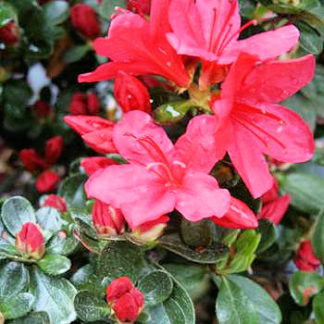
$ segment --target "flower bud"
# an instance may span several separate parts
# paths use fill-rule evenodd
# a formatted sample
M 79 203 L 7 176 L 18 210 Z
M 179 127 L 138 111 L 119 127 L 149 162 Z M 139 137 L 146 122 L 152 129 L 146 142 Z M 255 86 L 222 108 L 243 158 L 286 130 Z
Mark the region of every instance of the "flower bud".
M 42 258 L 45 252 L 45 245 L 43 236 L 41 230 L 38 225 L 33 223 L 29 222 L 23 225 L 20 232 L 16 236 L 16 243 L 15 241 L 16 249 L 24 255 L 38 260 Z
M 296 265 L 299 270 L 312 272 L 317 270 L 321 263 L 320 261 L 314 254 L 310 240 L 306 240 L 301 243 L 299 249 L 298 249 L 294 258 L 294 261 Z
M 103 157 L 98 157 L 91 157 L 85 158 L 81 161 L 81 165 L 85 171 L 88 176 L 92 175 L 92 174 L 98 170 L 106 167 L 112 165 L 117 165 L 118 163 L 113 160 L 109 158 Z
M 110 285 L 106 288 L 106 298 L 107 302 L 112 308 L 118 321 L 123 322 L 121 323 L 127 322 L 134 323 L 137 319 L 139 315 L 144 309 L 144 295 L 137 289 L 136 289 L 131 281 L 128 277 L 121 277 L 112 281 Z
M 150 96 L 148 90 L 141 81 L 140 81 L 135 77 L 128 74 L 124 72 L 120 71 L 117 75 L 115 80 L 114 87 L 114 95 L 117 102 L 123 111 L 124 113 L 128 112 L 132 110 L 141 110 L 150 114 L 151 110 Z
M 97 37 L 101 31 L 100 23 L 97 15 L 93 8 L 89 5 L 80 3 L 81 4 L 74 5 L 71 9 L 71 21 L 74 28 L 86 37 L 93 38 Z
M 46 102 L 42 100 L 37 100 L 32 107 L 32 112 L 36 117 L 40 119 L 43 118 L 47 117 L 50 113 L 51 112 L 51 108 L 49 104 Z
M 54 189 L 56 185 L 59 181 L 59 175 L 56 173 L 50 170 L 46 170 L 40 174 L 37 179 L 35 185 L 37 190 L 41 193 L 45 193 L 50 191 Z
M 63 138 L 60 136 L 56 136 L 51 138 L 46 142 L 45 149 L 45 159 L 47 163 L 47 164 L 51 165 L 55 163 L 60 156 L 62 152 L 63 148 Z
M 4 43 L 8 45 L 12 45 L 19 41 L 19 28 L 14 21 L 10 21 L 9 23 L 2 27 L 0 27 L 0 42 Z
M 19 156 L 26 169 L 31 172 L 44 168 L 46 164 L 44 160 L 37 154 L 35 150 L 31 148 L 32 149 L 23 149 L 19 154 Z
M 156 220 L 147 222 L 143 224 L 138 227 L 132 232 L 130 236 L 135 241 L 139 243 L 144 244 L 155 241 L 156 240 L 163 234 L 164 230 L 166 227 L 169 220 L 168 216 L 162 215 L 164 216 L 162 216 Z
M 119 209 L 116 209 L 111 206 L 100 201 L 96 200 L 93 206 L 92 213 L 92 217 L 93 223 L 98 235 L 102 237 L 110 237 L 117 236 L 124 232 L 124 219 L 123 215 Z
M 216 217 L 212 217 L 211 220 L 218 225 L 222 227 L 229 228 L 245 229 L 254 228 L 258 227 L 258 222 L 256 216 L 250 208 L 244 203 L 238 199 L 231 197 L 229 209 L 225 215 L 220 218 Z
M 91 92 L 87 94 L 87 113 L 90 115 L 97 115 L 100 111 L 100 104 L 98 96 L 95 92 Z
M 149 14 L 150 12 L 150 4 L 151 0 L 126 0 L 127 4 L 127 9 L 134 12 L 144 15 L 145 14 Z
M 85 101 L 85 98 L 82 92 L 78 92 L 74 93 L 71 99 L 69 106 L 69 111 L 71 115 L 86 115 L 87 113 L 87 105 Z
M 49 194 L 43 202 L 42 201 L 41 207 L 51 207 L 56 209 L 62 213 L 66 212 L 67 210 L 67 205 L 65 199 L 59 196 L 54 194 Z

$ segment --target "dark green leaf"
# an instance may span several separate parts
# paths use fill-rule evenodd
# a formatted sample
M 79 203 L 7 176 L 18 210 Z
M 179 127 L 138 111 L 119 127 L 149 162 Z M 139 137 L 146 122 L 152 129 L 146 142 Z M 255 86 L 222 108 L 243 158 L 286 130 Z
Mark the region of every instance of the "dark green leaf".
M 198 222 L 190 222 L 185 219 L 182 219 L 181 224 L 181 237 L 184 243 L 193 248 L 200 247 L 206 247 L 212 243 L 212 225 L 209 220 L 205 220 Z
M 33 312 L 29 314 L 28 315 L 18 319 L 11 321 L 10 324 L 50 324 L 50 320 L 48 314 L 45 312 Z
M 126 8 L 126 1 L 124 0 L 104 0 L 102 1 L 101 1 L 98 12 L 104 18 L 109 20 L 111 19 L 111 15 L 115 12 L 115 8 L 118 7 Z
M 78 317 L 83 321 L 88 322 L 92 322 L 102 320 L 110 313 L 110 309 L 104 299 L 103 299 L 88 291 L 80 291 L 76 296 L 74 302 L 76 312 Z
M 50 240 L 46 246 L 46 252 L 50 254 L 59 254 L 67 256 L 74 252 L 79 246 L 79 243 L 72 233 L 67 233 L 62 231 L 60 232 L 55 234 Z
M 60 24 L 66 20 L 69 16 L 69 6 L 67 2 L 62 0 L 56 0 L 45 4 L 42 7 L 44 13 L 45 19 L 49 22 L 54 25 Z
M 306 52 L 314 54 L 318 54 L 322 51 L 323 47 L 323 37 L 314 29 L 307 24 L 306 24 L 302 22 L 297 22 L 299 23 L 296 23 L 300 31 L 300 45 Z
M 29 201 L 22 197 L 16 196 L 6 200 L 3 205 L 1 211 L 1 217 L 4 224 L 8 230 L 13 236 L 20 231 L 23 224 L 27 222 L 31 222 L 36 223 L 35 213 L 33 208 Z
M 313 299 L 313 309 L 315 316 L 316 322 L 319 324 L 324 323 L 324 306 L 323 308 L 324 302 L 324 291 L 319 294 Z
M 173 284 L 172 280 L 166 272 L 158 270 L 150 273 L 144 277 L 139 281 L 138 286 L 139 290 L 144 293 L 145 297 L 145 305 L 149 306 L 153 306 L 163 302 L 171 295 L 173 288 Z
M 59 275 L 64 273 L 70 269 L 71 267 L 71 262 L 67 257 L 60 255 L 50 254 L 46 254 L 42 259 L 37 262 L 38 266 L 46 273 L 50 275 Z
M 273 223 L 266 219 L 260 219 L 259 222 L 259 226 L 258 231 L 260 232 L 261 236 L 261 240 L 257 250 L 257 253 L 261 253 L 269 248 L 276 240 L 278 236 L 276 228 Z
M 320 259 L 322 264 L 324 264 L 324 215 L 324 211 L 322 211 L 318 216 L 317 214 L 317 218 L 312 238 L 312 247 L 314 251 L 316 256 Z
M 60 324 L 67 324 L 72 322 L 77 317 L 74 308 L 73 301 L 77 291 L 71 283 L 66 279 L 47 276 L 35 267 L 34 266 L 32 273 L 31 289 L 36 298 L 34 306 L 35 311 L 44 311 L 48 313 L 51 323 Z
M 13 319 L 21 317 L 27 314 L 31 309 L 34 300 L 34 296 L 29 293 L 21 293 L 19 294 L 14 296 L 4 301 L 0 301 L 0 312 L 4 315 L 5 319 Z
M 87 44 L 83 45 L 78 45 L 71 48 L 67 51 L 65 52 L 64 57 L 64 61 L 69 64 L 76 62 L 82 59 L 91 49 Z

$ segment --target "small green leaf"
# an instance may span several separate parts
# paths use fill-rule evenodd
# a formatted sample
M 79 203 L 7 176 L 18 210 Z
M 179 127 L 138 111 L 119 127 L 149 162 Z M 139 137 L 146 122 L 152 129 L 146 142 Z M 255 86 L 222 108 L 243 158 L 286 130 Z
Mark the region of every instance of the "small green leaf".
M 76 315 L 73 303 L 74 298 L 77 292 L 73 285 L 67 279 L 51 277 L 46 275 L 36 267 L 34 267 L 32 272 L 31 281 L 31 290 L 36 298 L 33 308 L 37 311 L 44 311 L 48 313 L 51 323 L 60 324 L 66 324 L 70 323 L 76 319 Z
M 318 216 L 317 214 L 317 218 L 312 238 L 312 247 L 316 256 L 320 259 L 322 264 L 324 264 L 324 234 L 323 236 L 324 230 L 324 211 L 322 211 Z
M 313 300 L 313 305 L 312 303 L 314 313 L 315 315 L 316 323 L 320 324 L 323 323 L 324 323 L 324 306 L 323 308 L 324 302 L 324 291 L 317 295 L 316 295 L 314 299 Z
M 27 270 L 23 264 L 15 262 L 10 262 L 5 264 L 0 267 L 0 299 L 7 299 L 12 297 L 25 290 L 29 282 L 29 274 Z
M 252 303 L 249 299 L 244 293 L 240 286 L 224 277 L 223 276 L 216 302 L 216 314 L 219 324 L 258 324 L 259 322 L 258 314 L 255 309 Z
M 104 0 L 102 1 L 101 1 L 98 12 L 104 18 L 109 20 L 111 19 L 111 15 L 115 12 L 115 8 L 118 7 L 126 8 L 126 1 L 124 0 Z
M 297 22 L 296 24 L 300 31 L 300 45 L 306 52 L 314 54 L 318 54 L 322 51 L 323 47 L 323 37 L 319 34 L 317 30 L 314 29 L 307 24 L 302 22 Z
M 67 256 L 71 254 L 79 247 L 79 243 L 78 241 L 72 233 L 66 233 L 65 231 L 61 231 L 61 232 L 54 234 L 46 246 L 46 252 L 50 254 L 58 254 Z
M 153 306 L 163 302 L 171 295 L 173 288 L 173 284 L 172 280 L 169 276 L 165 271 L 158 270 L 150 273 L 144 277 L 139 281 L 138 286 L 139 290 L 144 293 L 145 297 L 145 305 L 149 306 Z
M 5 319 L 13 319 L 21 317 L 25 315 L 31 310 L 34 299 L 34 296 L 29 293 L 21 293 L 19 294 L 14 296 L 9 299 L 7 299 L 4 301 L 0 301 L 0 312 L 4 315 Z
M 88 291 L 80 291 L 76 296 L 74 302 L 75 308 L 77 315 L 82 321 L 89 322 L 99 321 L 104 319 L 110 312 L 110 309 L 104 299 L 102 299 L 94 294 Z
M 17 20 L 17 15 L 13 7 L 9 4 L 5 2 L 1 2 L 0 11 L 0 28 L 8 24 L 10 21 Z
M 68 64 L 74 63 L 82 59 L 91 49 L 92 48 L 88 45 L 87 44 L 83 45 L 78 45 L 71 48 L 67 51 L 64 54 L 64 58 L 63 56 L 64 61 Z
M 36 211 L 36 216 L 37 222 L 41 227 L 42 229 L 51 233 L 54 233 L 59 231 L 66 223 L 62 218 L 60 213 L 54 208 L 50 207 L 43 207 Z
M 291 277 L 289 281 L 289 287 L 290 293 L 293 298 L 298 305 L 304 306 L 308 304 L 310 297 L 314 296 L 324 288 L 324 278 L 318 274 L 314 272 L 308 272 L 296 271 Z
M 48 314 L 45 312 L 32 312 L 25 316 L 15 320 L 11 321 L 10 324 L 51 324 L 50 321 Z
M 42 7 L 44 14 L 46 20 L 53 25 L 61 24 L 63 22 L 69 17 L 69 5 L 66 1 L 60 0 L 56 0 L 45 4 Z
M 184 243 L 193 248 L 200 247 L 206 247 L 212 243 L 212 223 L 208 220 L 203 220 L 199 222 L 190 222 L 183 218 L 181 221 L 181 237 Z
M 187 113 L 194 105 L 190 101 L 186 100 L 187 101 L 181 101 L 170 103 L 164 104 L 160 106 L 156 109 L 154 111 L 154 119 L 158 122 L 164 124 L 176 123 L 183 119 Z
M 259 224 L 258 231 L 260 232 L 261 236 L 261 240 L 259 245 L 257 249 L 257 253 L 261 253 L 266 250 L 277 240 L 278 236 L 276 228 L 273 223 L 266 219 L 261 219 L 259 220 Z
M 8 230 L 13 236 L 20 231 L 24 223 L 29 222 L 36 223 L 35 213 L 33 208 L 29 201 L 22 197 L 16 196 L 6 200 L 3 205 L 1 211 L 1 217 L 4 224 Z
M 71 267 L 71 262 L 67 257 L 60 255 L 50 254 L 46 254 L 42 259 L 37 262 L 38 266 L 46 273 L 50 275 L 59 275 L 64 273 L 70 269 Z

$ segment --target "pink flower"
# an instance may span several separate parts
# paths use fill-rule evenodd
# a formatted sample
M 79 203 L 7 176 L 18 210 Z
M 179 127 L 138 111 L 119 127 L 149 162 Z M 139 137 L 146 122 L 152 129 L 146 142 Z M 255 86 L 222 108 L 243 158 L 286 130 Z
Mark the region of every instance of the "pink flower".
M 258 215 L 257 214 L 258 219 L 267 219 L 273 223 L 274 225 L 278 226 L 280 222 L 287 210 L 289 206 L 291 199 L 290 195 L 286 194 L 280 197 L 279 194 L 279 188 L 276 179 L 274 179 L 274 183 L 271 189 L 265 193 L 262 197 L 262 201 L 263 205 L 261 210 Z
M 144 296 L 133 284 L 129 278 L 125 276 L 126 277 L 120 277 L 112 281 L 110 285 L 106 288 L 106 297 L 107 303 L 111 306 L 114 311 L 116 318 L 121 322 L 134 323 L 144 308 Z
M 320 261 L 314 254 L 310 240 L 306 240 L 301 243 L 299 248 L 294 258 L 294 261 L 298 269 L 302 270 L 303 271 L 316 271 L 318 267 L 319 267 L 321 263 Z
M 270 173 L 264 154 L 283 162 L 304 162 L 311 158 L 315 148 L 312 133 L 307 125 L 298 114 L 276 103 L 284 100 L 295 93 L 310 81 L 313 77 L 315 61 L 311 54 L 297 59 L 281 61 L 269 60 L 263 63 L 250 55 L 242 54 L 232 66 L 226 80 L 223 84 L 220 99 L 215 101 L 212 105 L 214 116 L 205 116 L 204 123 L 210 125 L 204 130 L 214 136 L 215 144 L 215 153 L 216 159 L 221 159 L 227 151 L 234 166 L 254 198 L 259 197 L 271 188 L 273 184 L 273 178 Z M 201 123 L 201 115 L 192 120 L 193 127 L 198 128 Z M 190 138 L 193 134 L 188 130 L 186 135 Z
M 241 27 L 241 22 L 237 0 L 202 0 L 198 1 L 190 0 L 171 0 L 169 12 L 169 20 L 173 31 L 167 35 L 170 42 L 179 54 L 198 57 L 202 59 L 202 67 L 203 69 L 200 82 L 205 86 L 209 84 L 217 69 L 222 68 L 223 65 L 231 64 L 236 60 L 239 53 L 244 52 L 258 56 L 259 60 L 264 60 L 277 57 L 282 54 L 287 52 L 297 43 L 299 36 L 298 30 L 293 26 L 286 26 L 273 31 L 264 32 L 242 40 L 238 40 L 240 33 L 249 26 L 256 23 L 254 20 Z
M 84 170 L 85 170 L 86 174 L 90 176 L 98 170 L 102 168 L 104 168 L 110 165 L 114 165 L 119 164 L 113 160 L 109 158 L 103 157 L 97 156 L 99 157 L 92 157 L 84 158 L 80 163 Z
M 99 170 L 89 178 L 85 186 L 88 197 L 97 199 L 121 209 L 129 226 L 133 229 L 149 221 L 157 220 L 160 216 L 177 209 L 189 221 L 197 221 L 214 216 L 220 217 L 225 214 L 229 206 L 230 195 L 226 189 L 219 189 L 216 179 L 208 175 L 215 161 L 210 162 L 210 155 L 204 149 L 206 137 L 192 136 L 191 141 L 179 139 L 175 145 L 170 141 L 162 127 L 157 126 L 149 115 L 140 111 L 130 111 L 114 128 L 113 137 L 114 143 L 119 153 L 127 160 L 129 164 L 110 166 L 104 169 Z M 198 129 L 195 135 L 199 134 Z
M 141 81 L 134 77 L 124 72 L 120 71 L 117 75 L 115 80 L 114 87 L 114 95 L 117 102 L 123 111 L 124 113 L 128 112 L 132 110 L 141 110 L 150 114 L 151 110 L 151 106 L 150 97 L 148 90 Z
M 114 123 L 103 118 L 95 116 L 65 116 L 63 119 L 69 126 L 81 136 L 85 143 L 89 145 L 93 149 L 98 152 L 103 154 L 117 152 L 112 141 L 112 134 L 114 126 Z
M 67 205 L 65 199 L 59 196 L 54 194 L 49 194 L 51 195 L 48 195 L 41 205 L 41 207 L 51 207 L 56 209 L 62 213 L 66 212 L 67 210 Z
M 106 237 L 118 236 L 120 234 L 124 232 L 124 218 L 120 210 L 116 209 L 111 206 L 104 203 L 98 200 L 97 199 L 94 203 L 92 211 L 92 218 L 94 226 L 99 236 Z
M 16 234 L 16 241 L 15 243 L 17 250 L 21 252 L 22 254 L 35 259 L 41 259 L 45 252 L 45 245 L 43 236 L 41 231 L 38 225 L 33 223 L 29 222 L 23 225 L 19 233 Z
M 45 160 L 48 165 L 53 165 L 58 159 L 61 156 L 63 148 L 63 143 L 64 145 L 63 138 L 60 136 L 56 136 L 51 138 L 46 142 L 45 147 Z
M 37 179 L 35 185 L 37 190 L 41 193 L 46 193 L 53 190 L 60 179 L 58 174 L 55 172 L 48 169 L 44 171 L 37 177 Z
M 98 67 L 94 72 L 83 74 L 79 76 L 79 82 L 95 82 L 115 78 L 119 71 L 123 71 L 135 75 L 153 74 L 162 76 L 168 80 L 172 81 L 180 87 L 187 87 L 190 81 L 190 78 L 185 69 L 182 59 L 167 41 L 166 36 L 171 30 L 166 18 L 168 10 L 169 0 L 153 0 L 152 3 L 149 21 L 137 14 L 125 10 L 114 17 L 111 23 L 107 38 L 97 38 L 94 42 L 94 48 L 98 55 L 110 58 L 111 62 L 105 63 Z

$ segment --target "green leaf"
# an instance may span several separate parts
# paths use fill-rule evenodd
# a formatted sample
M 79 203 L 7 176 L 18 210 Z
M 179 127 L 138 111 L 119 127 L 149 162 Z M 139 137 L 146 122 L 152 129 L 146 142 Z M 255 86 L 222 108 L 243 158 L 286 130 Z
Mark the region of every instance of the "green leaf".
M 23 264 L 15 262 L 10 262 L 5 264 L 0 267 L 0 299 L 6 299 L 16 295 L 25 290 L 29 282 L 29 274 L 27 270 Z
M 314 214 L 315 213 L 319 213 L 322 208 L 324 208 L 324 179 L 317 176 L 310 174 L 296 173 L 292 173 L 287 175 L 281 175 L 279 178 L 280 188 L 283 193 L 289 193 L 292 199 L 291 204 L 296 208 L 306 213 Z
M 21 317 L 25 315 L 31 310 L 34 299 L 34 296 L 29 293 L 21 293 L 19 294 L 14 296 L 4 301 L 0 301 L 0 311 L 4 316 L 6 320 L 9 319 L 13 319 Z
M 150 273 L 144 277 L 139 281 L 138 286 L 139 290 L 144 293 L 145 297 L 145 305 L 149 306 L 153 306 L 163 302 L 171 295 L 173 288 L 173 283 L 171 277 L 164 271 L 158 270 Z
M 229 280 L 237 284 L 241 288 L 243 292 L 248 298 L 250 300 L 259 316 L 259 324 L 280 324 L 282 320 L 281 312 L 278 306 L 268 293 L 259 285 L 253 281 L 249 279 L 242 276 L 234 275 L 229 276 Z
M 80 291 L 76 296 L 74 302 L 76 312 L 78 317 L 83 321 L 88 322 L 92 322 L 102 320 L 110 313 L 110 309 L 104 299 L 103 299 L 88 291 Z
M 35 223 L 36 221 L 34 210 L 32 206 L 27 199 L 22 197 L 16 196 L 6 200 L 3 205 L 1 211 L 1 217 L 3 222 L 7 229 L 13 236 L 20 231 L 23 224 L 27 222 L 31 222 Z
M 50 254 L 58 254 L 67 256 L 71 254 L 79 247 L 79 243 L 72 233 L 68 233 L 61 231 L 61 232 L 54 234 L 46 246 L 46 252 Z
M 270 221 L 266 219 L 261 219 L 259 220 L 259 224 L 258 231 L 260 232 L 261 236 L 261 240 L 259 245 L 257 249 L 257 253 L 261 253 L 266 250 L 276 241 L 278 237 L 277 230 L 274 224 Z
M 43 207 L 36 211 L 36 216 L 37 222 L 41 227 L 42 229 L 51 233 L 54 233 L 59 231 L 62 229 L 63 225 L 67 224 L 62 218 L 60 213 L 54 208 L 50 207 Z
M 312 247 L 316 256 L 320 259 L 322 264 L 324 264 L 324 234 L 323 236 L 324 230 L 324 209 L 318 216 L 317 214 L 317 218 L 312 238 Z
M 87 176 L 82 174 L 75 174 L 65 179 L 62 183 L 58 191 L 58 195 L 62 196 L 66 201 L 69 207 L 80 208 L 84 208 L 85 206 L 86 201 L 86 197 L 84 189 L 84 184 L 87 179 Z
M 9 22 L 14 20 L 17 21 L 17 16 L 16 12 L 12 6 L 10 4 L 1 2 L 0 11 L 0 28 L 8 24 Z
M 45 312 L 33 312 L 29 314 L 28 315 L 18 319 L 11 321 L 10 324 L 50 324 L 50 320 L 48 314 Z
M 102 17 L 109 20 L 111 19 L 111 15 L 115 12 L 115 7 L 120 7 L 125 8 L 126 6 L 126 1 L 124 0 L 105 0 L 101 1 L 98 12 Z
M 219 259 L 224 257 L 224 253 L 226 252 L 226 248 L 224 245 L 216 243 L 206 248 L 201 251 L 197 251 L 191 248 L 184 244 L 177 233 L 173 233 L 175 234 L 171 234 L 163 235 L 159 240 L 159 244 L 164 248 L 172 252 L 181 256 L 186 259 L 194 262 L 208 264 L 213 264 L 220 260 Z
M 203 220 L 199 222 L 190 222 L 183 218 L 181 221 L 181 237 L 184 243 L 193 248 L 198 247 L 206 247 L 212 243 L 212 223 L 208 220 Z
M 46 254 L 42 259 L 37 262 L 38 266 L 46 273 L 50 275 L 59 275 L 64 273 L 70 269 L 71 267 L 71 262 L 67 257 L 60 255 L 50 254 Z
M 259 324 L 259 317 L 252 303 L 242 290 L 239 285 L 223 277 L 222 280 L 216 302 L 216 313 L 219 324 Z
M 91 49 L 91 48 L 89 45 L 85 44 L 83 45 L 78 45 L 71 48 L 67 51 L 64 54 L 63 58 L 66 63 L 69 64 L 76 62 L 82 59 Z
M 45 19 L 53 25 L 61 24 L 63 22 L 69 17 L 69 6 L 67 2 L 62 0 L 56 0 L 45 4 L 42 7 L 44 13 Z
M 176 123 L 183 119 L 187 113 L 194 105 L 190 101 L 186 100 L 187 101 L 181 101 L 169 103 L 161 105 L 156 109 L 154 111 L 154 119 L 160 123 L 165 124 Z
M 297 22 L 296 24 L 300 31 L 300 45 L 306 52 L 314 54 L 318 54 L 322 52 L 323 46 L 323 37 L 314 29 L 307 24 L 302 22 Z
M 323 323 L 324 323 L 324 306 L 323 308 L 324 302 L 324 291 L 317 295 L 316 295 L 314 299 L 313 300 L 313 305 L 312 303 L 314 313 L 315 315 L 316 323 L 320 324 Z
M 116 278 L 122 276 L 129 276 L 134 282 L 146 264 L 144 259 L 142 250 L 138 247 L 128 242 L 120 241 L 110 241 L 102 251 L 99 257 L 98 264 L 99 273 L 104 276 L 110 276 Z
M 35 267 L 34 267 L 32 272 L 31 289 L 36 298 L 34 306 L 35 311 L 44 311 L 48 313 L 51 323 L 60 324 L 66 324 L 70 323 L 76 319 L 76 315 L 73 303 L 74 298 L 77 292 L 73 285 L 66 279 L 47 276 Z
M 289 287 L 290 293 L 293 298 L 298 305 L 304 306 L 308 304 L 310 297 L 314 296 L 324 288 L 324 278 L 318 274 L 314 272 L 308 272 L 296 271 L 291 277 L 289 281 Z

